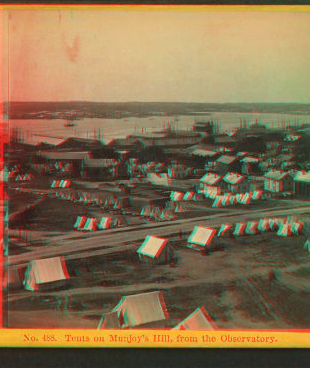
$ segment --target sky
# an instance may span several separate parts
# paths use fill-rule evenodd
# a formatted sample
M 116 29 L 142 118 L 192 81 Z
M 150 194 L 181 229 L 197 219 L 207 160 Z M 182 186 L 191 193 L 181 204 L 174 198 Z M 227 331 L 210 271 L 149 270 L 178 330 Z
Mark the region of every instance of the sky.
M 94 9 L 31 9 L 11 9 L 2 11 L 2 85 L 10 101 L 96 101 L 101 102 L 140 101 L 187 102 L 223 103 L 228 102 L 285 102 L 310 103 L 310 11 L 251 11 L 239 8 L 235 11 L 228 11 L 223 8 L 219 11 L 206 7 L 194 10 L 190 7 L 182 10 L 161 7 L 151 10 L 142 7 L 106 8 Z

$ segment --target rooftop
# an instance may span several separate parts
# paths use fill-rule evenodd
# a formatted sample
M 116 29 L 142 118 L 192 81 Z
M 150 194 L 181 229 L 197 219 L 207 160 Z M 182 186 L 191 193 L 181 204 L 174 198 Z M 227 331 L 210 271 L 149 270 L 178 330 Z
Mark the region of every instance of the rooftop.
M 272 170 L 270 171 L 264 175 L 264 177 L 277 180 L 281 180 L 285 178 L 289 173 L 282 170 Z
M 241 174 L 235 173 L 228 173 L 228 174 L 224 176 L 223 180 L 228 183 L 231 184 L 238 184 L 243 180 L 247 177 L 246 176 Z
M 67 151 L 41 151 L 41 157 L 43 157 L 47 159 L 56 160 L 78 160 L 89 159 L 90 157 L 90 153 L 85 151 L 81 152 Z
M 220 157 L 215 161 L 226 164 L 230 164 L 237 160 L 237 157 L 235 156 L 224 155 Z
M 211 185 L 217 184 L 222 178 L 222 176 L 214 173 L 208 173 L 199 180 L 202 182 Z
M 294 181 L 302 182 L 306 182 L 310 183 L 310 171 L 306 172 L 302 172 L 296 173 L 298 174 L 294 177 Z
M 194 149 L 196 150 L 192 151 L 192 155 L 199 156 L 208 157 L 212 157 L 216 155 L 217 155 L 218 152 L 215 151 L 211 151 L 203 149 Z
M 84 164 L 88 167 L 97 167 L 95 168 L 104 167 L 108 167 L 116 165 L 119 162 L 115 159 L 91 159 L 87 158 L 84 160 Z
M 248 156 L 248 157 L 243 158 L 241 161 L 244 162 L 251 162 L 253 163 L 261 161 L 261 160 L 260 158 Z

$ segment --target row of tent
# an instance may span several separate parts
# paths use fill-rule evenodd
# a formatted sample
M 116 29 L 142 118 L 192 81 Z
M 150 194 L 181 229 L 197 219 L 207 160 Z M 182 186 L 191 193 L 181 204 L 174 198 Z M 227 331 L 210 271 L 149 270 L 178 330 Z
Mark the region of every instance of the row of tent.
M 79 193 L 78 191 L 65 191 L 67 192 L 57 191 L 59 192 L 54 192 L 49 194 L 49 196 L 54 197 L 56 197 L 60 199 L 70 200 L 77 203 L 90 204 L 92 204 L 100 206 L 103 208 L 119 210 L 124 208 L 125 206 L 125 202 L 124 204 L 125 199 L 115 199 L 111 197 L 104 200 L 100 198 L 97 196 L 96 198 L 92 198 L 90 194 L 91 193 L 83 192 Z
M 75 230 L 92 231 L 103 230 L 118 227 L 125 225 L 120 217 L 113 218 L 109 217 L 103 217 L 99 220 L 95 218 L 88 218 L 85 216 L 78 216 L 74 225 Z
M 196 201 L 200 201 L 204 199 L 205 199 L 202 193 L 196 193 L 192 191 L 188 191 L 184 193 L 182 192 L 176 191 L 172 191 L 170 194 L 170 200 L 173 201 L 181 201 L 181 200 L 185 201 L 189 201 L 191 200 Z
M 265 232 L 272 231 L 277 231 L 277 235 L 285 237 L 295 235 L 297 236 L 302 234 L 303 222 L 291 219 L 275 218 L 265 218 L 258 221 L 240 222 L 235 224 L 235 228 L 230 224 L 222 224 L 219 229 L 211 228 L 200 226 L 195 226 L 187 241 L 187 246 L 196 250 L 204 251 L 213 247 L 213 242 L 216 238 L 231 237 L 238 237 L 246 235 L 254 235 Z M 137 252 L 141 261 L 158 264 L 167 263 L 173 259 L 173 251 L 170 245 L 168 238 L 162 238 L 152 235 L 148 235 L 143 243 Z M 308 246 L 310 252 L 310 242 L 307 242 Z
M 173 201 L 187 201 L 191 200 L 196 201 L 200 201 L 209 198 L 214 200 L 212 207 L 218 207 L 232 205 L 239 203 L 242 204 L 248 204 L 252 201 L 263 199 L 264 195 L 262 191 L 258 191 L 242 193 L 235 194 L 229 193 L 224 194 L 220 196 L 221 190 L 218 188 L 209 189 L 195 193 L 196 192 L 190 191 L 185 193 L 177 191 L 172 191 L 169 198 Z
M 265 218 L 258 221 L 241 222 L 236 224 L 234 230 L 232 225 L 228 224 L 223 224 L 219 230 L 217 236 L 222 237 L 229 235 L 237 236 L 248 235 L 252 235 L 265 232 L 277 232 L 277 236 L 283 236 L 285 237 L 294 235 L 298 236 L 298 235 L 302 234 L 303 222 L 297 221 L 289 221 L 288 219 L 280 218 Z
M 34 176 L 30 173 L 26 173 L 28 174 L 18 174 L 15 178 L 14 180 L 17 182 L 21 182 L 21 181 L 25 182 L 25 181 L 27 182 L 32 181 L 34 180 Z
M 200 226 L 196 226 L 188 239 L 189 247 L 202 250 L 211 245 L 215 237 L 232 237 L 230 236 L 238 237 L 246 235 L 254 235 L 265 232 L 276 231 L 278 236 L 286 237 L 295 235 L 297 236 L 302 234 L 303 222 L 297 221 L 289 221 L 288 219 L 276 218 L 265 218 L 258 221 L 240 222 L 235 224 L 235 228 L 230 224 L 222 224 L 219 230 Z
M 167 207 L 165 208 L 159 207 L 155 207 L 147 206 L 143 207 L 140 213 L 140 216 L 146 217 L 150 218 L 154 220 L 170 220 L 176 217 L 176 213 L 186 212 L 185 211 L 187 210 L 181 204 L 177 204 L 174 208 Z
M 71 186 L 71 181 L 69 180 L 53 180 L 52 185 L 51 183 L 51 188 L 67 188 Z
M 154 292 L 149 292 L 122 297 L 120 301 L 112 311 L 104 315 L 99 322 L 98 329 L 114 329 L 131 328 L 137 326 L 159 321 L 162 321 L 170 318 L 167 310 L 162 291 L 152 291 Z M 212 319 L 203 306 L 196 309 L 194 312 L 174 327 L 171 330 L 216 330 L 217 327 Z
M 254 200 L 258 200 L 262 198 L 262 191 L 258 191 L 254 192 L 241 193 L 234 195 L 230 194 L 226 194 L 221 196 L 217 196 L 215 200 L 212 205 L 212 207 L 221 207 L 233 205 L 238 204 L 236 203 L 243 204 L 249 204 Z

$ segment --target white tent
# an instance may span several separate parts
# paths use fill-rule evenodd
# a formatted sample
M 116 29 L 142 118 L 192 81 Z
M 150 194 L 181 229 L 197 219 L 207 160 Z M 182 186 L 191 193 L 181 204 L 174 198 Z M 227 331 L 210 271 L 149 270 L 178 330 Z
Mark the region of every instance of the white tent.
M 111 228 L 111 218 L 109 217 L 102 217 L 99 224 L 98 223 L 98 228 L 102 230 L 105 229 L 107 229 Z
M 88 218 L 84 226 L 84 230 L 91 231 L 96 231 L 97 229 L 97 220 L 94 218 Z
M 171 330 L 206 330 L 204 331 L 211 330 L 215 330 L 218 328 L 217 327 L 207 312 L 204 307 L 202 307 L 197 309 L 190 315 Z
M 86 225 L 87 217 L 83 216 L 78 216 L 76 221 L 74 225 L 74 227 L 75 229 L 80 230 L 84 229 L 85 223 Z
M 245 230 L 245 234 L 250 235 L 258 234 L 259 230 L 258 232 L 258 226 L 259 222 L 257 221 L 249 221 L 246 226 Z
M 212 241 L 215 235 L 217 230 L 212 228 L 208 228 L 200 226 L 195 226 L 194 230 L 193 231 L 188 239 L 188 247 L 198 250 L 205 250 L 208 245 L 209 249 L 212 245 Z
M 15 288 L 22 287 L 23 285 L 23 279 L 22 270 L 20 269 L 4 269 L 3 278 L 3 283 L 2 285 L 4 289 L 11 288 Z
M 286 237 L 291 235 L 292 234 L 291 229 L 291 224 L 289 223 L 280 223 L 279 226 L 279 228 L 277 232 L 277 235 L 280 236 Z
M 185 212 L 184 206 L 180 205 L 182 204 L 177 204 L 176 209 L 175 207 L 175 212 Z
M 25 276 L 24 283 L 25 289 L 35 291 L 33 290 L 38 290 L 40 286 L 57 282 L 69 279 L 69 276 L 64 259 L 63 257 L 56 257 L 52 258 L 42 259 L 31 261 L 27 269 Z
M 222 207 L 222 196 L 220 196 L 216 198 L 212 205 L 212 207 Z
M 154 291 L 156 292 L 151 292 L 127 296 L 123 297 L 118 305 L 114 308 L 112 312 L 119 312 L 118 317 L 121 328 L 128 328 L 143 324 L 166 319 L 170 317 L 166 309 L 166 308 L 162 293 L 161 291 Z
M 150 215 L 152 211 L 151 207 L 149 206 L 144 206 L 141 211 L 140 215 L 143 216 L 150 216 Z
M 183 192 L 173 191 L 172 193 L 171 191 L 170 198 L 173 201 L 177 201 L 182 200 L 184 194 Z
M 122 325 L 121 312 L 122 311 L 116 311 L 108 313 L 104 316 L 101 319 L 98 326 L 98 329 L 120 329 Z
M 154 220 L 159 220 L 161 218 L 162 210 L 162 209 L 158 207 L 154 207 L 150 215 L 150 217 L 154 218 Z
M 185 193 L 183 199 L 184 200 L 192 200 L 194 196 L 194 192 L 193 191 L 189 191 Z
M 245 230 L 247 225 L 246 223 L 241 222 L 236 224 L 235 229 L 233 233 L 234 236 L 240 236 L 244 235 Z
M 298 221 L 291 223 L 291 228 L 292 234 L 296 235 L 300 235 L 302 233 L 303 223 Z
M 152 236 L 147 236 L 145 240 L 137 252 L 139 255 L 140 260 L 148 262 L 157 263 L 165 263 L 169 261 L 171 256 L 171 249 L 168 244 L 169 239 Z
M 247 192 L 249 193 L 245 193 L 242 197 L 241 202 L 243 204 L 249 204 L 251 202 L 252 196 L 252 192 Z
M 167 208 L 166 208 L 162 211 L 161 218 L 163 220 L 170 220 L 176 217 L 172 210 L 173 209 Z
M 78 216 L 74 225 L 74 228 L 78 228 L 81 220 L 81 216 Z
M 228 224 L 222 224 L 220 229 L 219 230 L 217 234 L 218 237 L 222 237 L 229 236 L 231 232 L 232 228 L 232 225 Z
M 278 225 L 276 219 L 272 218 L 273 219 L 269 219 L 269 226 L 271 231 L 276 231 L 278 229 Z
M 259 231 L 264 232 L 270 231 L 270 228 L 269 219 L 265 218 L 260 220 L 258 225 L 257 227 Z
M 121 217 L 119 216 L 115 217 L 112 221 L 111 219 L 111 224 L 113 224 L 112 227 L 114 228 L 122 226 L 124 223 Z
M 253 194 L 252 199 L 254 200 L 258 200 L 262 198 L 262 191 L 260 190 L 256 190 L 258 191 L 254 191 Z

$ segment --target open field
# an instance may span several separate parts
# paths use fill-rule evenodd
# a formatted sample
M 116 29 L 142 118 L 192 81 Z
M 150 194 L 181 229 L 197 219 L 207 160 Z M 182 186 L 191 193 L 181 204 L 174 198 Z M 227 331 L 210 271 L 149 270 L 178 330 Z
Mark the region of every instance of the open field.
M 176 220 L 157 223 L 147 222 L 139 216 L 124 216 L 128 227 L 88 233 L 71 230 L 77 215 L 96 216 L 105 215 L 104 211 L 93 206 L 63 200 L 46 198 L 43 202 L 35 206 L 35 210 L 20 228 L 10 229 L 11 241 L 9 263 L 10 267 L 21 267 L 24 273 L 29 260 L 64 254 L 70 277 L 65 287 L 47 291 L 25 291 L 22 286 L 9 289 L 4 297 L 4 306 L 7 310 L 7 325 L 11 328 L 96 328 L 102 315 L 112 310 L 123 296 L 155 290 L 163 290 L 170 319 L 138 328 L 171 328 L 197 308 L 204 306 L 220 329 L 285 329 L 310 328 L 310 289 L 307 282 L 310 271 L 308 253 L 303 247 L 306 240 L 305 236 L 286 238 L 278 237 L 275 233 L 223 239 L 219 243 L 217 249 L 207 255 L 186 248 L 186 241 L 194 225 L 217 226 L 224 222 L 232 223 L 247 218 L 259 218 L 275 214 L 279 216 L 298 211 L 300 220 L 309 221 L 309 210 L 307 201 L 269 201 L 246 210 L 242 208 L 219 209 L 205 208 L 206 202 L 190 202 L 188 207 L 193 209 L 181 214 Z M 147 233 L 169 237 L 174 251 L 174 259 L 170 264 L 158 266 L 139 262 L 136 252 Z M 26 194 L 13 191 L 11 197 L 13 206 L 15 201 L 37 198 L 32 192 Z M 180 227 L 185 230 L 183 240 L 179 236 Z
M 141 263 L 134 250 L 105 256 L 99 256 L 86 259 L 67 261 L 70 278 L 66 287 L 55 291 L 30 292 L 22 289 L 10 290 L 7 297 L 8 303 L 8 326 L 26 328 L 96 328 L 102 315 L 112 310 L 122 296 L 152 290 L 163 290 L 165 300 L 171 320 L 167 320 L 164 324 L 155 324 L 147 327 L 154 328 L 170 328 L 188 315 L 195 309 L 203 304 L 220 329 L 285 329 L 310 328 L 310 289 L 307 282 L 310 270 L 307 251 L 303 247 L 306 237 L 284 238 L 266 234 L 240 238 L 223 240 L 218 250 L 206 256 L 185 247 L 186 240 L 174 241 L 172 245 L 175 253 L 175 259 L 172 264 L 158 266 Z

